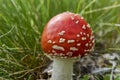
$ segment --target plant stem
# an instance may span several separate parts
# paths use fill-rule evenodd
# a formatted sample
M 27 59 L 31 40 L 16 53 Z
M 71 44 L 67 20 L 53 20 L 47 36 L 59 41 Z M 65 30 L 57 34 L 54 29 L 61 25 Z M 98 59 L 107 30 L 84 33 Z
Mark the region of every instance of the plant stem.
M 60 58 L 56 57 L 52 60 L 54 60 L 53 63 L 53 67 L 52 80 L 72 80 L 73 68 L 73 59 L 71 58 Z

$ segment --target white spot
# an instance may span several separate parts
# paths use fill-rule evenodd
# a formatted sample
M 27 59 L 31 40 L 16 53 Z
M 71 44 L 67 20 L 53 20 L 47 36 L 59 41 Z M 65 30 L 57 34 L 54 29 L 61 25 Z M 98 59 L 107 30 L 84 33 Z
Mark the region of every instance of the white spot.
M 61 35 L 64 35 L 65 31 L 62 31 L 57 34 Z
M 70 50 L 73 51 L 78 51 L 78 48 L 74 47 L 70 47 Z
M 74 54 L 71 52 L 67 52 L 68 57 L 69 56 L 72 56 Z
M 60 38 L 59 42 L 61 43 L 65 42 L 65 39 L 64 38 Z
M 48 43 L 52 43 L 52 40 L 48 40 Z
M 81 57 L 81 54 L 77 55 L 80 57 Z
M 54 53 L 54 56 L 56 56 L 60 54 Z
M 74 22 L 77 24 L 80 22 L 78 20 Z
M 90 50 L 90 51 L 94 51 L 94 47 L 93 46 Z
M 89 44 L 87 43 L 85 45 L 87 48 Z
M 53 44 L 52 48 L 58 50 L 65 51 L 65 50 L 62 46 L 54 45 Z
M 56 53 L 56 51 L 54 50 L 52 50 L 52 53 Z
M 66 59 L 64 58 L 66 57 L 62 56 L 59 58 Z
M 93 39 L 92 42 L 93 43 L 96 41 Z
M 65 59 L 68 57 L 66 56 L 61 57 Z
M 66 54 L 60 53 L 60 56 L 64 56 Z
M 84 17 L 81 17 L 81 19 L 84 19 Z
M 86 56 L 89 54 L 87 53 L 83 54 Z
M 90 28 L 90 24 L 87 24 L 87 27 Z
M 53 44 L 55 44 L 55 41 L 53 41 Z
M 82 32 L 79 33 L 82 35 Z
M 86 33 L 83 33 L 83 35 L 86 35 Z
M 87 38 L 88 37 L 91 35 L 87 34 Z
M 82 44 L 78 43 L 77 42 L 77 46 L 80 46 Z
M 79 57 L 74 57 L 72 58 L 77 59 Z
M 86 40 L 86 37 L 82 37 L 82 40 Z
M 80 15 L 78 14 L 73 15 L 76 17 Z
M 90 46 L 92 46 L 91 42 L 89 45 Z
M 74 40 L 68 40 L 67 43 L 74 43 L 76 41 Z
M 71 20 L 74 20 L 74 18 L 75 17 L 71 16 Z
M 92 40 L 92 36 L 90 36 L 90 40 Z
M 85 24 L 84 26 L 83 24 L 82 29 L 84 29 L 85 31 L 86 28 Z
M 80 37 L 80 35 L 78 34 L 75 36 Z
M 83 51 L 88 52 L 91 50 L 88 49 Z
M 91 36 L 90 39 L 91 40 L 95 37 L 93 36 Z

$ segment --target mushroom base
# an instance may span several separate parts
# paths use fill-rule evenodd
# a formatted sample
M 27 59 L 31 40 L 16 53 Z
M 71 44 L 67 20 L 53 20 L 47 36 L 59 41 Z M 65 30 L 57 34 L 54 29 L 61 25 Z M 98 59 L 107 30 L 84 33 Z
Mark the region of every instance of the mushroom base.
M 71 58 L 62 58 L 54 57 L 53 62 L 53 67 L 52 80 L 72 80 L 73 68 L 73 59 Z

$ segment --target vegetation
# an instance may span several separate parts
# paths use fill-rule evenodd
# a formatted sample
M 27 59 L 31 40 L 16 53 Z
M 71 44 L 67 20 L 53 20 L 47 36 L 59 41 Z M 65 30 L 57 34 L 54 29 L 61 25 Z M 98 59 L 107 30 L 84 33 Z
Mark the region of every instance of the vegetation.
M 69 11 L 80 14 L 80 15 L 84 16 L 84 17 L 91 26 L 94 32 L 96 38 L 96 42 L 95 51 L 99 51 L 100 53 L 109 52 L 120 52 L 120 0 L 69 0 L 0 0 L 0 78 L 4 80 L 33 80 L 37 79 L 40 73 L 43 66 L 46 66 L 49 61 L 43 54 L 43 53 L 40 46 L 40 39 L 43 29 L 45 25 L 51 17 L 55 16 L 55 15 L 65 11 Z M 117 79 L 120 79 L 120 77 L 117 77 Z M 105 80 L 109 79 L 107 78 L 107 76 Z

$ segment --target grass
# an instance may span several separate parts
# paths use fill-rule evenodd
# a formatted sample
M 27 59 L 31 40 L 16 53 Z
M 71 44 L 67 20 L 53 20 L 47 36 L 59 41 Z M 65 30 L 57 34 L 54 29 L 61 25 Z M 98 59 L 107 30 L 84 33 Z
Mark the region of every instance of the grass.
M 104 44 L 105 47 L 103 51 L 115 51 L 120 52 L 120 24 L 120 0 L 108 0 L 110 1 L 104 0 L 54 0 L 28 0 L 30 1 L 24 0 L 0 0 L 0 75 L 1 79 L 3 78 L 6 80 L 22 80 L 26 78 L 28 80 L 33 80 L 37 78 L 38 77 L 34 77 L 37 72 L 35 71 L 40 69 L 37 67 L 43 67 L 40 65 L 46 65 L 47 63 L 40 46 L 40 40 L 39 40 L 42 33 L 44 27 L 50 18 L 58 14 L 59 13 L 66 11 L 70 11 L 82 15 L 88 21 L 92 28 L 94 32 L 96 39 L 96 46 L 95 50 L 99 50 L 98 47 L 99 47 L 99 43 Z

